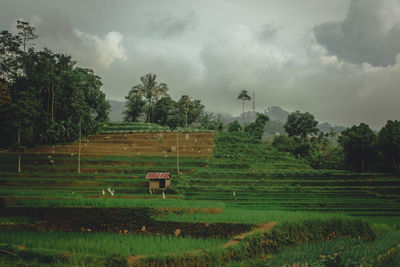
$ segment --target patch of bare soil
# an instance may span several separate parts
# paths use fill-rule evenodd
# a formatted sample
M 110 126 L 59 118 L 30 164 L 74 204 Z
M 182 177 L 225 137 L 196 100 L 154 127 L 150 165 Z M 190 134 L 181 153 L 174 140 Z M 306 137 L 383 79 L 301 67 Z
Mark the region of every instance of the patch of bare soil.
M 255 228 L 251 231 L 243 233 L 239 235 L 233 237 L 233 238 L 223 245 L 223 248 L 226 248 L 235 245 L 248 236 L 258 232 L 266 231 L 272 228 L 276 223 L 277 222 L 270 222 L 259 226 Z

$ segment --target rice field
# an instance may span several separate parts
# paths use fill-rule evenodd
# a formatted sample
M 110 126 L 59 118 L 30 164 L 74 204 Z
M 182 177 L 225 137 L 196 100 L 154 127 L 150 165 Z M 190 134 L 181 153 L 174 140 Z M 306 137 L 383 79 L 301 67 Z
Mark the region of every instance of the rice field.
M 58 147 L 41 147 L 28 151 L 22 155 L 22 173 L 16 173 L 17 154 L 0 152 L 0 206 L 12 209 L 25 208 L 148 208 L 154 211 L 151 219 L 160 224 L 198 223 L 206 227 L 212 223 L 231 224 L 261 225 L 268 222 L 299 221 L 316 218 L 328 219 L 333 217 L 348 218 L 362 218 L 372 224 L 381 225 L 382 233 L 390 229 L 397 229 L 400 224 L 400 177 L 394 174 L 376 173 L 357 173 L 341 170 L 315 170 L 297 158 L 254 141 L 224 133 L 194 132 L 178 134 L 181 141 L 178 173 L 176 151 L 176 133 L 168 133 L 166 129 L 158 129 L 155 125 L 108 124 L 103 133 L 89 138 L 85 141 L 86 149 L 81 158 L 81 173 L 77 174 L 77 144 L 69 144 Z M 66 252 L 77 257 L 75 264 L 70 256 L 67 262 L 58 262 L 67 266 L 98 264 L 87 260 L 87 254 L 91 257 L 103 257 L 166 254 L 212 247 L 219 247 L 228 240 L 209 237 L 201 239 L 160 235 L 142 235 L 110 233 L 64 232 L 32 232 L 14 231 L 10 233 L 0 230 L 0 241 L 3 246 L 16 245 L 50 254 Z M 382 239 L 367 243 L 356 240 L 338 240 L 321 244 L 323 250 L 317 250 L 329 260 L 338 246 L 342 248 L 341 261 L 348 262 L 354 261 L 360 263 L 374 246 L 383 248 L 376 250 L 382 255 L 400 242 L 397 232 L 392 237 L 382 234 Z M 164 200 L 161 191 L 150 194 L 146 177 L 147 172 L 171 172 L 172 188 L 165 191 Z M 302 256 L 289 258 L 289 254 L 300 255 L 302 251 L 316 250 L 310 243 L 310 247 L 293 248 L 292 252 L 281 252 L 269 262 L 280 263 L 317 261 L 324 265 L 320 258 Z M 0 229 L 10 229 L 14 226 L 36 224 L 35 219 L 23 216 L 0 216 Z M 361 255 L 351 259 L 353 252 L 346 248 L 354 246 L 359 248 Z M 114 190 L 114 196 L 108 192 L 107 188 Z M 111 246 L 122 247 L 117 252 Z M 0 253 L 0 265 L 3 259 Z M 37 260 L 39 255 L 31 259 Z

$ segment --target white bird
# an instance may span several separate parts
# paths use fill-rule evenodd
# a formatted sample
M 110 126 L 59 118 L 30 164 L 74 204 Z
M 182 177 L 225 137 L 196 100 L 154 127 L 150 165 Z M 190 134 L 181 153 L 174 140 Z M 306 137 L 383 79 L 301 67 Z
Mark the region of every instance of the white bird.
M 104 197 L 105 193 L 104 188 L 102 191 L 102 194 Z
M 162 192 L 163 198 L 164 200 L 166 197 L 164 191 Z
M 111 190 L 110 186 L 107 190 L 113 197 L 114 194 L 114 190 Z

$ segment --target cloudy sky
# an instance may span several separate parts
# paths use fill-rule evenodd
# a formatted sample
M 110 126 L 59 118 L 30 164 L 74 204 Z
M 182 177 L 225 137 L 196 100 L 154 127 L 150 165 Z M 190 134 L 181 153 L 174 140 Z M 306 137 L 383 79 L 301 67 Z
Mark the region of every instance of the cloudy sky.
M 0 0 L 0 30 L 13 30 L 16 19 L 24 19 L 36 26 L 40 39 L 36 41 L 38 46 L 46 46 L 56 52 L 70 54 L 82 66 L 92 68 L 103 80 L 103 90 L 109 99 L 122 100 L 132 86 L 138 84 L 140 77 L 147 73 L 156 73 L 159 81 L 167 83 L 172 97 L 176 99 L 186 93 L 202 101 L 209 111 L 239 115 L 242 107 L 236 98 L 242 88 L 255 93 L 257 109 L 261 111 L 269 106 L 276 105 L 291 111 L 297 110 L 311 112 L 321 122 L 327 121 L 333 124 L 349 126 L 365 122 L 375 129 L 379 129 L 390 119 L 400 119 L 400 0 L 338 0 L 332 1 L 310 0 L 192 0 L 146 0 L 141 1 L 123 0 L 34 0 Z

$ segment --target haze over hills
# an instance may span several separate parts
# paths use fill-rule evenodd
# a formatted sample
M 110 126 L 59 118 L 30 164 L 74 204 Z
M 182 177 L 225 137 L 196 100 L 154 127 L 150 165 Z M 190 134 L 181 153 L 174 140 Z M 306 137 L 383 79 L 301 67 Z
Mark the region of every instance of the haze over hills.
M 122 121 L 123 119 L 123 115 L 122 113 L 125 109 L 124 102 L 115 100 L 108 100 L 110 104 L 111 107 L 109 117 L 112 122 Z
M 281 134 L 285 133 L 283 125 L 285 123 L 290 112 L 289 112 L 278 106 L 270 106 L 265 109 L 262 113 L 268 116 L 270 120 L 266 125 L 265 132 L 271 134 L 275 134 L 277 133 Z M 111 108 L 109 116 L 111 121 L 115 122 L 124 120 L 122 113 L 125 109 L 124 102 L 115 100 L 109 100 Z M 321 131 L 326 133 L 332 130 L 336 132 L 341 132 L 347 128 L 343 126 L 335 126 L 327 122 L 323 122 L 325 123 L 321 123 L 317 126 Z M 215 115 L 225 124 L 231 123 L 235 120 L 242 122 L 242 116 L 235 117 L 229 114 L 219 113 Z M 245 123 L 249 123 L 255 120 L 254 115 L 252 111 L 247 111 L 244 115 L 244 119 Z

